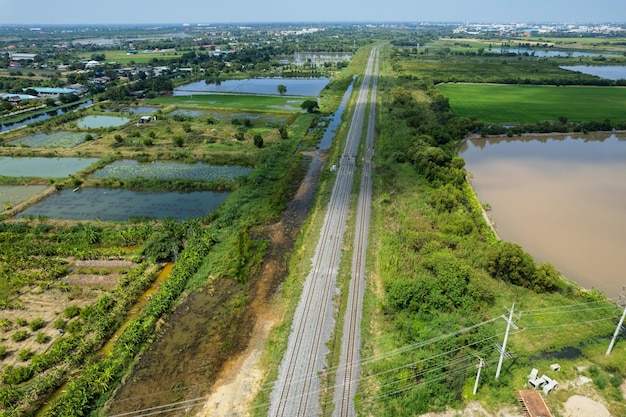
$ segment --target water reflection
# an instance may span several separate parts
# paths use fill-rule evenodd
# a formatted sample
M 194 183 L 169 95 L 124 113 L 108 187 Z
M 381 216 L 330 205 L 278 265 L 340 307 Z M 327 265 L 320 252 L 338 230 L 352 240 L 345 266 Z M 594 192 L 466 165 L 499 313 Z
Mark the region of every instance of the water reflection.
M 587 288 L 593 287 L 605 292 L 610 297 L 618 296 L 624 282 L 622 266 L 623 249 L 626 245 L 626 223 L 623 218 L 626 208 L 626 141 L 626 135 L 595 134 L 575 136 L 540 136 L 524 138 L 493 138 L 472 140 L 464 144 L 460 153 L 473 177 L 472 181 L 480 200 L 488 202 L 492 208 L 491 215 L 503 240 L 519 243 L 540 262 L 552 262 L 568 278 Z

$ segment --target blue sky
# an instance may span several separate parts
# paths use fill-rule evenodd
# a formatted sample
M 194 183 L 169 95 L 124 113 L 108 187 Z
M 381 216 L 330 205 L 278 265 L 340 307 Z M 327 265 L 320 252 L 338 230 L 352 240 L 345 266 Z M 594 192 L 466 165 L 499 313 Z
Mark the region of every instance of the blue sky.
M 593 22 L 626 22 L 626 11 L 623 0 L 525 0 L 517 2 L 510 2 L 499 0 L 481 0 L 477 1 L 459 0 L 321 0 L 312 1 L 282 0 L 172 0 L 168 1 L 106 0 L 101 1 L 79 0 L 0 0 L 0 24 L 79 24 L 134 23 L 219 23 L 308 22 L 391 22 L 460 21 L 511 23 L 544 22 L 582 23 Z

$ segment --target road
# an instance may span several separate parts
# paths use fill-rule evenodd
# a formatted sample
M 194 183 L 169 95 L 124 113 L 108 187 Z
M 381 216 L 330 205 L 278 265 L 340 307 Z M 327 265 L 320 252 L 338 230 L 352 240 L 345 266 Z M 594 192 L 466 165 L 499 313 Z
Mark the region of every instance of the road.
M 324 371 L 328 351 L 326 347 L 334 328 L 335 298 L 338 294 L 336 278 L 341 258 L 343 241 L 350 204 L 351 191 L 357 162 L 357 156 L 362 136 L 372 71 L 378 53 L 375 47 L 370 56 L 343 152 L 340 158 L 336 181 L 333 189 L 315 253 L 312 259 L 312 268 L 304 283 L 302 295 L 295 312 L 286 352 L 280 365 L 278 378 L 271 395 L 268 417 L 317 416 L 322 414 L 319 399 L 320 389 L 320 374 Z M 360 241 L 355 246 L 355 257 L 358 251 L 361 265 L 357 273 L 364 278 L 364 259 L 369 219 L 369 203 L 371 199 L 371 185 L 370 160 L 373 149 L 373 123 L 369 123 L 368 140 L 362 173 L 361 187 L 366 183 L 367 193 L 361 189 L 359 200 L 359 212 L 363 211 L 362 206 L 368 208 L 362 218 L 357 220 L 357 231 L 366 227 L 364 238 L 361 230 Z M 343 366 L 342 381 L 347 378 L 350 383 L 337 383 L 349 388 L 347 402 L 353 404 L 347 407 L 353 409 L 354 389 L 357 383 L 353 366 Z M 358 356 L 360 330 L 353 327 L 348 331 L 354 338 L 346 352 L 346 363 L 355 364 L 354 351 Z M 354 326 L 360 326 L 360 305 L 355 312 L 354 306 L 347 309 L 351 312 L 346 317 Z M 357 293 L 362 291 L 363 285 L 358 283 Z M 363 193 L 368 202 L 363 205 Z M 370 118 L 375 113 L 372 108 Z

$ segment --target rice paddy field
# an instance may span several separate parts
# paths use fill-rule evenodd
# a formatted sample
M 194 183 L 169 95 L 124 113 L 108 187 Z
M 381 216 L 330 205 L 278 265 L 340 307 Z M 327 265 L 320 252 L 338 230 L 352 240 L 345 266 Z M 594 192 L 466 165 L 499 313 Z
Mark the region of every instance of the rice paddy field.
M 530 123 L 548 120 L 557 120 L 561 117 L 566 117 L 570 121 L 582 122 L 587 121 L 602 121 L 608 119 L 612 121 L 623 121 L 626 117 L 623 109 L 626 107 L 626 87 L 565 87 L 543 86 L 470 84 L 450 84 L 439 85 L 438 89 L 449 99 L 452 110 L 459 115 L 469 117 L 475 116 L 478 120 L 493 123 Z

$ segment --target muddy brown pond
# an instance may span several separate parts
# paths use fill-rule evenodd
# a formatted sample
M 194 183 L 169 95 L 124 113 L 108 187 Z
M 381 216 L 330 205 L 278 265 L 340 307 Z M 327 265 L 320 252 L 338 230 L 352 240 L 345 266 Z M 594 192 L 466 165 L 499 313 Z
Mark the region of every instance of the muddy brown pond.
M 586 288 L 594 288 L 603 292 L 610 298 L 617 297 L 626 281 L 623 271 L 623 253 L 626 241 L 626 134 L 607 134 L 597 133 L 585 135 L 473 139 L 464 143 L 458 154 L 466 160 L 466 169 L 472 174 L 472 183 L 481 202 L 487 202 L 491 208 L 490 215 L 501 238 L 507 241 L 518 243 L 539 262 L 551 262 L 570 280 Z

